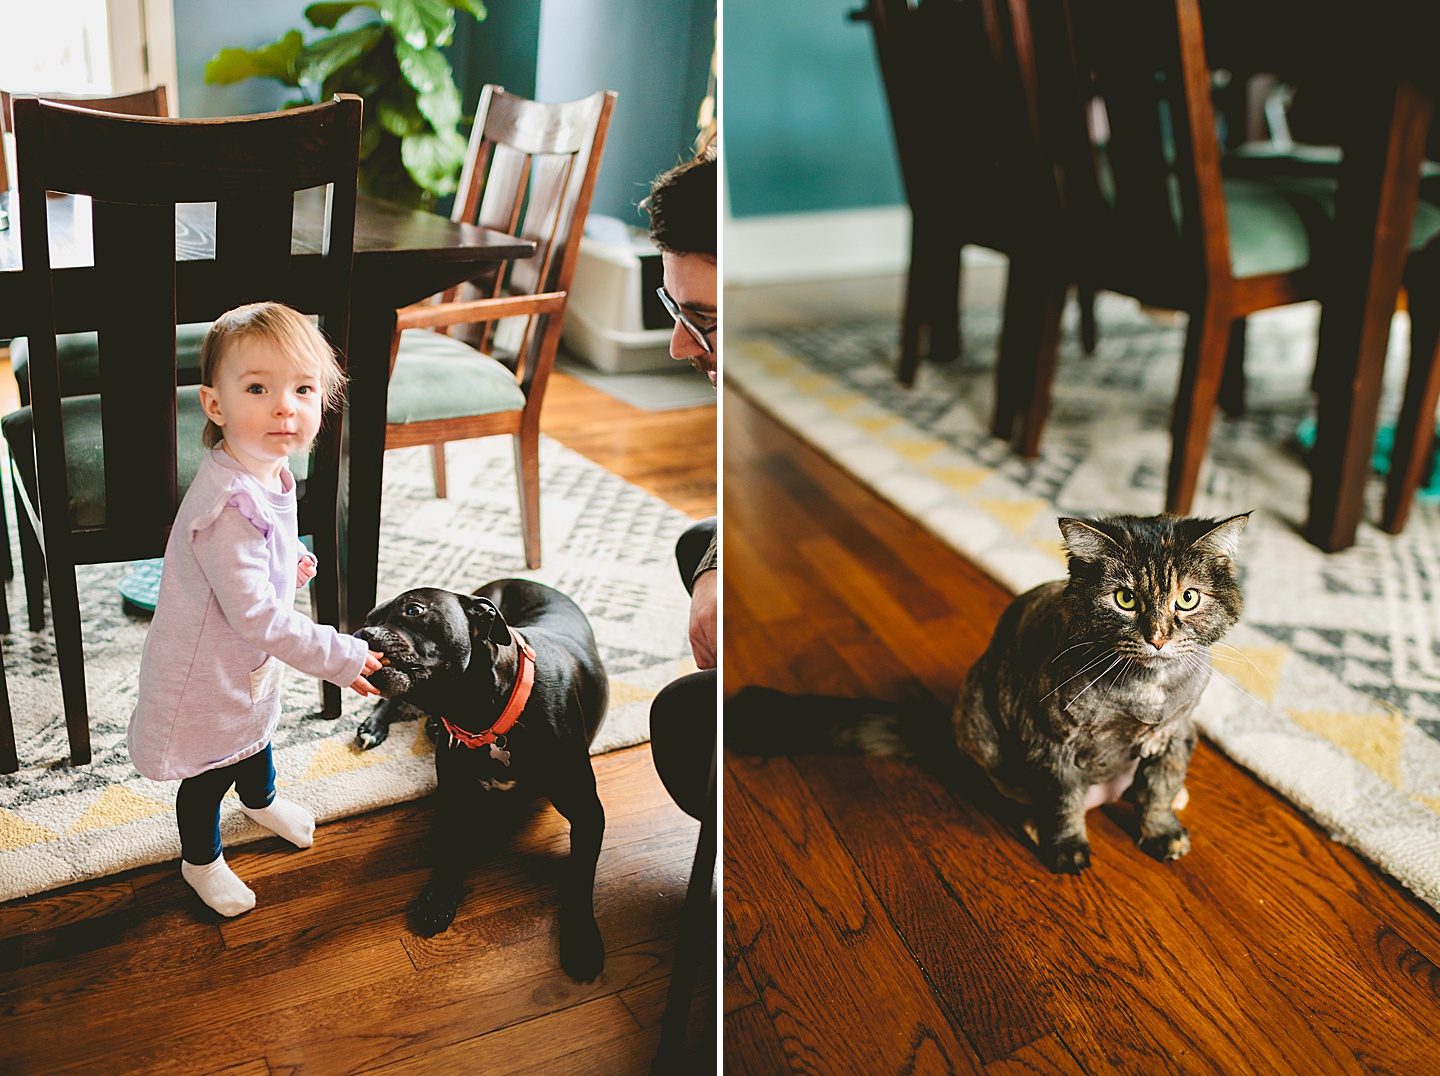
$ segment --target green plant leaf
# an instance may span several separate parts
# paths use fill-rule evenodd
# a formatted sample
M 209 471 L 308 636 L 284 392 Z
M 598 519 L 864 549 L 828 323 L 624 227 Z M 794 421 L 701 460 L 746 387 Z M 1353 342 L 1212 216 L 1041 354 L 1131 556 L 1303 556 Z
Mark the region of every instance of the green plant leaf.
M 429 128 L 426 118 L 417 106 L 416 96 L 408 86 L 397 87 L 378 98 L 374 106 L 376 117 L 383 128 L 391 134 L 402 137 L 423 132 Z
M 450 66 L 443 53 L 436 49 L 416 50 L 398 39 L 395 44 L 395 53 L 400 70 L 417 92 L 422 94 L 439 90 L 447 84 L 453 85 L 453 78 Z
M 453 34 L 454 14 L 449 0 L 379 0 L 381 17 L 393 26 L 395 37 L 415 49 L 421 49 L 448 44 Z
M 235 47 L 221 49 L 206 65 L 204 76 L 208 84 L 229 84 L 255 77 L 273 78 L 287 86 L 295 87 L 299 85 L 295 62 L 304 50 L 303 37 L 299 30 L 291 29 L 278 41 L 253 50 Z
M 381 24 L 371 23 L 351 31 L 332 34 L 317 40 L 305 48 L 295 63 L 295 69 L 301 81 L 308 83 L 324 83 L 329 76 L 362 56 L 384 36 L 385 30 Z
M 370 157 L 375 151 L 385 136 L 382 126 L 367 114 L 362 124 L 359 157 L 363 161 Z
M 362 189 L 378 197 L 401 204 L 419 208 L 429 208 L 436 199 L 417 185 L 401 161 L 401 143 L 399 139 L 383 133 L 371 154 L 361 162 L 360 181 Z
M 452 0 L 454 7 L 459 10 L 465 10 L 478 21 L 483 21 L 487 16 L 487 11 L 481 0 Z
M 458 173 L 463 162 L 466 149 L 466 142 L 456 131 L 444 132 L 426 132 L 405 137 L 401 141 L 401 157 L 407 172 L 418 185 L 437 196 L 443 196 L 455 190 Z
M 401 72 L 417 93 L 419 110 L 437 131 L 449 131 L 454 129 L 460 118 L 461 98 L 454 81 L 452 70 L 444 55 L 438 50 L 417 51 L 397 40 L 396 56 Z
M 377 0 L 351 0 L 351 2 L 328 2 L 314 3 L 306 7 L 304 15 L 313 27 L 333 30 L 341 18 L 357 7 L 367 7 L 378 11 Z

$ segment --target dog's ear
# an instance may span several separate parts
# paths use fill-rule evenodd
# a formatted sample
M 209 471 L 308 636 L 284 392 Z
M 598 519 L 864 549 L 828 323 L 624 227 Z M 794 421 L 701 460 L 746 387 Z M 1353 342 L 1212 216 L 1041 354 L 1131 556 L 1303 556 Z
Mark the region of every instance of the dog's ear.
M 466 611 L 471 627 L 472 641 L 486 641 L 500 645 L 509 644 L 512 640 L 510 629 L 496 606 L 488 598 L 472 598 L 466 599 Z

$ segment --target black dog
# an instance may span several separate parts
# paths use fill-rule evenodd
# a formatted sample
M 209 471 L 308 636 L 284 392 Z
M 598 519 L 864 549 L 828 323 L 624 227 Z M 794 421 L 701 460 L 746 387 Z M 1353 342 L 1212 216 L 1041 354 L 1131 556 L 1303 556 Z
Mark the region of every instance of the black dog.
M 386 666 L 369 677 L 386 698 L 358 729 L 365 748 L 383 741 L 400 699 L 442 724 L 436 741 L 437 801 L 434 874 L 412 910 L 416 931 L 427 936 L 447 930 L 461 900 L 469 850 L 491 835 L 477 809 L 486 797 L 503 791 L 527 799 L 543 794 L 571 824 L 571 851 L 563 885 L 560 919 L 561 966 L 581 982 L 596 978 L 604 964 L 603 942 L 593 912 L 594 875 L 605 823 L 588 749 L 607 708 L 608 682 L 589 623 L 580 608 L 563 593 L 526 579 L 501 579 L 466 595 L 430 588 L 410 590 L 371 611 L 357 635 L 385 656 Z

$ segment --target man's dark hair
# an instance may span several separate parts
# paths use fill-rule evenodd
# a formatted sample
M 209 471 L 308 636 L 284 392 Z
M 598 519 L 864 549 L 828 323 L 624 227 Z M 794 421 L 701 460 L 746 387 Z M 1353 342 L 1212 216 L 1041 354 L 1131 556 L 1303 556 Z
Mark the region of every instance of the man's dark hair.
M 717 161 L 713 154 L 705 153 L 660 175 L 652 182 L 650 194 L 641 204 L 650 215 L 650 238 L 660 250 L 676 254 L 707 254 L 713 257 L 717 255 Z

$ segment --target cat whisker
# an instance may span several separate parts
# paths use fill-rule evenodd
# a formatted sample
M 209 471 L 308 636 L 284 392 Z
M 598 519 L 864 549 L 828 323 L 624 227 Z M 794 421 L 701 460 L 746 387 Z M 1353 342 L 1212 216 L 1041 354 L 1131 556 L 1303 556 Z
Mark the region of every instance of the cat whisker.
M 1215 675 L 1230 686 L 1244 695 L 1263 709 L 1268 713 L 1276 714 L 1272 707 L 1242 687 L 1226 674 L 1217 669 L 1212 669 Z
M 1070 705 L 1080 698 L 1088 690 L 1101 680 L 1118 664 L 1122 662 L 1128 661 L 1128 659 L 1121 655 L 1117 655 L 1114 661 L 1093 680 L 1077 693 L 1063 709 L 1068 711 Z
M 1267 685 L 1274 687 L 1273 683 L 1253 659 L 1242 651 L 1230 644 L 1217 641 L 1212 647 L 1223 647 L 1227 650 L 1233 651 L 1233 655 L 1223 655 L 1212 652 L 1212 657 L 1219 660 L 1226 660 L 1236 662 L 1242 661 L 1249 665 L 1261 679 L 1265 681 Z
M 1052 663 L 1071 651 L 1080 647 L 1088 645 L 1100 645 L 1104 642 L 1103 638 L 1094 638 L 1081 641 L 1072 645 L 1057 653 L 1050 659 Z
M 1070 677 L 1058 684 L 1053 690 L 1042 697 L 1039 701 L 1043 702 L 1073 680 L 1083 675 L 1088 671 L 1108 658 L 1115 655 L 1115 650 L 1110 650 L 1091 660 Z

